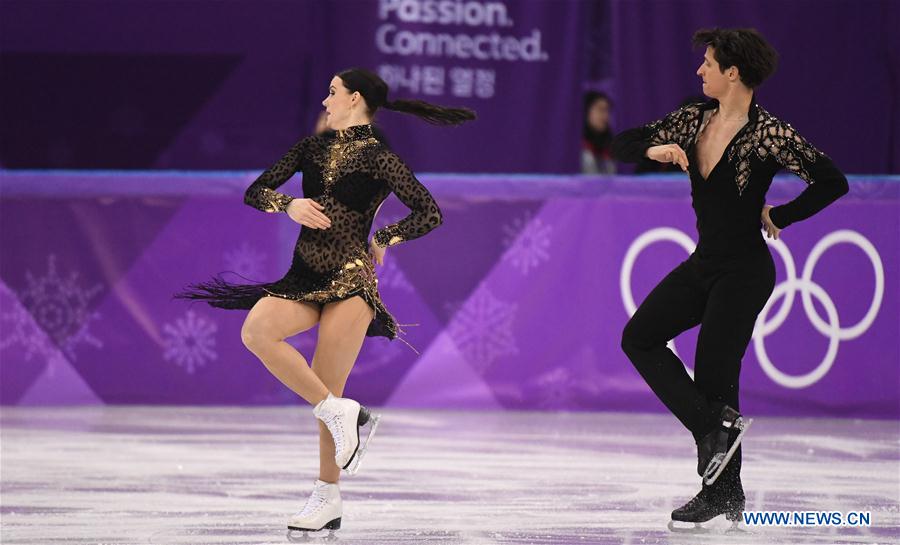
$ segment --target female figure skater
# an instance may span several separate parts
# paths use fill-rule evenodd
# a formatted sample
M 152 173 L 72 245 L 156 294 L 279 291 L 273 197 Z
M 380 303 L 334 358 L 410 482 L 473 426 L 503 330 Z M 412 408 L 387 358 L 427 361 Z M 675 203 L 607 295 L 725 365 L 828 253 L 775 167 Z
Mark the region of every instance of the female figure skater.
M 847 180 L 830 159 L 799 135 L 793 127 L 768 113 L 755 102 L 754 89 L 776 70 L 777 52 L 753 29 L 714 29 L 698 31 L 693 38 L 695 46 L 707 46 L 703 61 L 697 72 L 708 102 L 687 105 L 654 123 L 622 133 L 614 140 L 614 153 L 620 159 L 634 163 L 644 157 L 663 163 L 674 163 L 689 174 L 700 240 L 695 252 L 654 287 L 623 330 L 622 349 L 657 396 L 693 435 L 698 451 L 698 472 L 703 478 L 700 493 L 672 514 L 672 521 L 701 523 L 725 513 L 729 520 L 738 521 L 746 504 L 740 477 L 741 458 L 740 439 L 748 423 L 739 414 L 739 371 L 757 316 L 774 290 L 775 266 L 760 230 L 760 222 L 768 237 L 777 239 L 782 229 L 813 215 L 849 191 Z M 775 173 L 784 167 L 808 183 L 806 189 L 795 199 L 778 207 L 765 204 L 765 196 Z M 666 345 L 669 340 L 699 324 L 693 381 L 680 360 Z
M 268 284 L 232 285 L 218 278 L 192 287 L 177 297 L 206 301 L 212 306 L 230 309 L 250 309 L 241 332 L 243 343 L 282 383 L 315 407 L 314 414 L 319 421 L 320 471 L 313 492 L 304 508 L 290 519 L 287 529 L 305 531 L 340 529 L 342 508 L 338 484 L 341 468 L 355 474 L 365 447 L 360 448 L 359 429 L 368 423 L 370 440 L 378 419 L 356 401 L 340 396 L 366 336 L 397 337 L 398 326 L 379 298 L 373 261 L 382 265 L 386 248 L 424 235 L 442 223 L 441 212 L 428 190 L 419 182 L 402 160 L 374 137 L 372 119 L 381 108 L 415 115 L 433 124 L 454 125 L 476 118 L 473 110 L 446 108 L 415 100 L 388 100 L 388 86 L 379 76 L 367 70 L 356 68 L 341 72 L 332 79 L 324 103 L 328 128 L 336 132 L 303 138 L 246 190 L 244 203 L 266 212 L 284 213 L 302 226 L 289 271 L 282 279 Z M 369 243 L 368 236 L 378 208 L 391 191 L 412 211 L 405 219 L 376 231 Z M 284 340 L 319 324 L 319 333 L 311 364 Z M 297 171 L 302 172 L 303 199 L 276 191 Z

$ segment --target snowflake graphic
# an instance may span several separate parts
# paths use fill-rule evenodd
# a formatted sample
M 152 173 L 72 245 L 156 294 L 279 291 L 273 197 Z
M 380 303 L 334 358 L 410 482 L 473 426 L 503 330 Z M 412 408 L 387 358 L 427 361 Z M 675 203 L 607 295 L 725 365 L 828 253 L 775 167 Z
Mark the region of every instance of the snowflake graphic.
M 2 296 L 9 301 L 2 306 L 9 310 L 3 313 L 2 320 L 12 326 L 0 342 L 0 349 L 19 343 L 25 348 L 26 360 L 36 356 L 49 359 L 52 366 L 60 356 L 56 348 L 74 361 L 76 357 L 75 350 L 79 344 L 86 344 L 99 348 L 103 346 L 102 342 L 90 333 L 89 324 L 99 318 L 99 314 L 89 309 L 91 299 L 103 290 L 100 284 L 85 289 L 81 284 L 78 271 L 72 271 L 64 278 L 58 274 L 55 254 L 48 256 L 47 275 L 37 277 L 30 271 L 26 271 L 26 287 L 16 295 L 4 286 Z
M 415 290 L 412 285 L 401 268 L 397 265 L 397 261 L 390 256 L 386 256 L 384 265 L 378 269 L 377 273 L 378 277 L 378 283 L 379 287 L 387 288 L 399 291 L 410 293 Z
M 508 247 L 502 259 L 510 262 L 521 274 L 526 275 L 541 263 L 549 259 L 550 237 L 552 230 L 552 226 L 546 224 L 540 219 L 532 219 L 530 214 L 526 214 L 503 227 L 504 237 L 504 246 Z
M 49 362 L 51 375 L 57 364 L 62 363 L 63 355 L 53 344 L 45 332 L 41 329 L 16 296 L 4 283 L 0 282 L 0 306 L 4 311 L 0 316 L 0 333 L 0 350 L 20 344 L 24 349 L 24 361 L 30 361 L 35 358 Z
M 247 279 L 255 281 L 262 278 L 266 255 L 255 248 L 245 241 L 238 247 L 224 253 L 223 260 L 226 270 L 234 272 Z
M 578 387 L 578 381 L 573 380 L 571 371 L 562 367 L 558 367 L 537 377 L 533 382 L 533 385 L 537 391 L 538 402 L 541 408 L 550 409 L 559 409 L 568 407 L 571 403 L 572 399 L 572 391 Z
M 512 327 L 518 305 L 499 300 L 482 285 L 459 309 L 448 327 L 448 333 L 454 340 L 456 345 L 480 373 L 486 373 L 498 357 L 519 353 Z
M 200 367 L 205 366 L 207 362 L 217 359 L 215 334 L 217 330 L 216 324 L 207 318 L 198 315 L 192 310 L 188 310 L 184 316 L 175 320 L 174 324 L 169 322 L 163 326 L 164 336 L 164 360 L 172 361 L 185 369 L 188 374 L 192 374 Z

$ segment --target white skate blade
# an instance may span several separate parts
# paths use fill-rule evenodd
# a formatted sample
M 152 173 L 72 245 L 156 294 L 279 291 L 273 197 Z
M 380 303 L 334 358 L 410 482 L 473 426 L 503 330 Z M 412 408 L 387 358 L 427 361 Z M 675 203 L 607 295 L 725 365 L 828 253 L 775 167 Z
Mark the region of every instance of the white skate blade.
M 302 543 L 325 542 L 338 541 L 338 538 L 334 530 L 324 530 L 317 532 L 298 531 L 294 530 L 288 530 L 287 539 L 290 543 Z M 298 535 L 295 535 L 295 531 Z
M 741 419 L 743 422 L 740 432 L 734 442 L 720 462 L 718 466 L 714 466 L 716 461 L 715 456 L 704 473 L 703 483 L 708 486 L 714 484 L 725 469 L 739 446 L 740 446 L 744 435 L 753 422 L 753 418 L 745 420 Z M 712 467 L 716 467 L 715 473 L 709 475 Z
M 304 543 L 316 541 L 333 541 L 338 539 L 334 532 L 340 528 L 341 518 L 329 522 L 322 528 L 318 530 L 301 528 L 296 526 L 288 525 L 287 538 L 290 543 Z
M 715 519 L 702 523 L 694 523 L 670 520 L 667 526 L 670 532 L 679 533 L 701 535 L 707 534 L 740 535 L 750 535 L 753 533 L 740 526 L 738 521 L 733 521 L 727 529 L 712 526 Z M 704 524 L 710 524 L 710 526 L 704 526 Z
M 359 470 L 363 458 L 373 438 L 379 423 L 381 416 L 380 414 L 372 414 L 368 423 L 370 427 L 364 444 L 360 444 L 352 460 L 345 470 L 349 476 L 356 475 Z
M 667 525 L 669 530 L 674 533 L 704 534 L 711 531 L 705 527 L 700 523 L 682 522 L 680 521 L 670 520 Z

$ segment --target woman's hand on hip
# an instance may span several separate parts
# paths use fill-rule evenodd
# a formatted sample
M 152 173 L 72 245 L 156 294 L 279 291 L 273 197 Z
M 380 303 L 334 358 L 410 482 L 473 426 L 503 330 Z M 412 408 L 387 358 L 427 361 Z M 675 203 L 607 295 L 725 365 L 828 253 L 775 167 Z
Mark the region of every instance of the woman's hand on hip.
M 315 229 L 328 229 L 331 225 L 331 220 L 322 212 L 325 207 L 312 199 L 304 198 L 302 199 L 294 199 L 288 204 L 287 212 L 290 218 L 303 226 Z
M 386 248 L 381 247 L 376 243 L 374 237 L 370 242 L 370 253 L 374 261 L 379 265 L 383 266 L 384 262 L 384 257 L 386 252 Z

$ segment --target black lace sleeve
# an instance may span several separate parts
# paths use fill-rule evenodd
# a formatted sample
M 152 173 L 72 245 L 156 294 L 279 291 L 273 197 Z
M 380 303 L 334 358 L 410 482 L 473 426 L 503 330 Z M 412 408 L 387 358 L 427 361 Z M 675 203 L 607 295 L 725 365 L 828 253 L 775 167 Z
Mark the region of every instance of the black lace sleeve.
M 379 229 L 374 234 L 374 241 L 381 247 L 391 246 L 423 236 L 441 224 L 443 219 L 440 209 L 430 193 L 415 177 L 407 165 L 393 152 L 384 149 L 376 158 L 376 175 L 387 182 L 394 194 L 411 210 L 410 214 L 398 222 Z
M 612 144 L 613 155 L 617 159 L 624 162 L 637 162 L 644 158 L 647 149 L 654 146 L 668 144 L 677 144 L 683 149 L 687 149 L 690 140 L 698 128 L 701 115 L 699 104 L 691 104 L 672 112 L 662 119 L 641 127 L 630 129 L 616 135 Z
M 306 138 L 292 146 L 288 152 L 272 166 L 263 172 L 247 189 L 244 196 L 244 203 L 264 212 L 285 212 L 289 203 L 293 200 L 291 196 L 275 191 L 279 187 L 285 183 L 300 169 L 301 163 L 306 152 L 310 138 Z
M 759 146 L 774 159 L 778 165 L 798 176 L 807 183 L 807 187 L 798 197 L 783 205 L 775 207 L 770 211 L 770 218 L 777 227 L 784 228 L 795 222 L 805 219 L 815 214 L 848 192 L 849 185 L 844 175 L 829 158 L 806 140 L 790 125 L 771 117 L 765 124 Z

